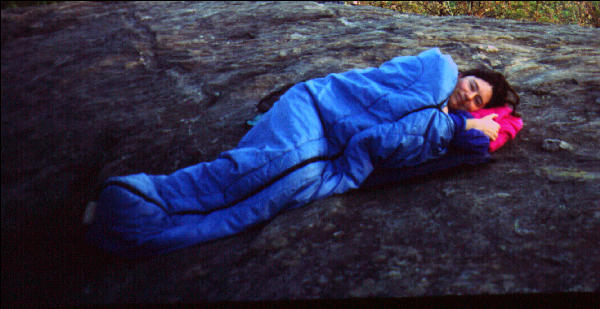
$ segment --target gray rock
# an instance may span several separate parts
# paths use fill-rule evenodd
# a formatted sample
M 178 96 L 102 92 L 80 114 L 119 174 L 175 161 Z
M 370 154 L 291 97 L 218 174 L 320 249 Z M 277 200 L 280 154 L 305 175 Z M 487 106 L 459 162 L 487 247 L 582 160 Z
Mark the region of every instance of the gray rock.
M 65 2 L 44 6 L 2 10 L 2 89 L 2 304 L 49 302 L 60 304 L 329 298 L 572 291 L 597 291 L 600 285 L 597 208 L 600 197 L 599 117 L 600 29 L 459 16 L 435 17 L 401 14 L 380 8 L 306 2 Z M 221 152 L 234 147 L 247 130 L 245 122 L 257 114 L 255 103 L 284 85 L 337 72 L 378 65 L 398 55 L 412 55 L 435 46 L 452 57 L 462 70 L 487 65 L 504 73 L 520 95 L 525 126 L 516 139 L 492 155 L 497 161 L 484 166 L 457 169 L 373 190 L 357 190 L 289 211 L 242 234 L 141 261 L 126 262 L 107 256 L 85 244 L 81 222 L 87 203 L 93 200 L 104 178 L 134 173 L 167 174 L 186 166 L 214 159 Z M 553 152 L 540 148 L 539 141 L 555 135 L 578 150 Z
M 479 50 L 484 51 L 490 53 L 495 53 L 499 52 L 499 49 L 496 47 L 492 45 L 479 45 L 478 48 Z
M 558 139 L 554 139 L 548 138 L 543 140 L 542 148 L 547 151 L 552 152 L 560 150 L 564 150 L 573 151 L 574 147 L 570 144 L 564 141 Z

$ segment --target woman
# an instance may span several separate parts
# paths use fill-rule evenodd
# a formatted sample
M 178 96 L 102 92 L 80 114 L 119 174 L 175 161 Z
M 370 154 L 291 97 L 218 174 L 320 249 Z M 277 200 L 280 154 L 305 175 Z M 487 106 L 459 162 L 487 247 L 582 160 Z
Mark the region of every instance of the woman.
M 474 165 L 488 162 L 491 158 L 490 153 L 496 151 L 508 141 L 515 138 L 517 133 L 521 130 L 523 123 L 516 109 L 520 102 L 519 97 L 505 79 L 502 74 L 487 70 L 476 69 L 461 73 L 456 87 L 450 97 L 447 106 L 443 108 L 443 112 L 449 112 L 457 127 L 465 129 L 457 131 L 448 148 L 448 152 L 440 158 L 431 160 L 415 166 L 406 166 L 399 168 L 378 168 L 373 171 L 361 186 L 366 187 L 396 182 L 406 179 L 429 174 L 438 171 L 465 164 Z
M 456 66 L 449 56 L 441 54 L 438 49 L 432 49 L 415 56 L 394 58 L 377 68 L 358 69 L 334 74 L 300 83 L 290 88 L 253 128 L 243 137 L 236 148 L 223 153 L 214 161 L 200 163 L 177 171 L 170 175 L 155 175 L 139 174 L 109 178 L 99 196 L 95 217 L 88 234 L 90 239 L 102 248 L 129 257 L 167 252 L 194 244 L 235 234 L 255 224 L 268 220 L 281 211 L 301 206 L 315 200 L 359 188 L 375 168 L 410 168 L 445 155 L 453 140 L 468 129 L 475 127 L 494 139 L 498 131 L 493 115 L 479 119 L 470 119 L 445 110 L 447 104 L 451 110 L 482 108 L 488 104 L 504 101 L 498 87 L 479 77 L 466 75 L 459 80 Z

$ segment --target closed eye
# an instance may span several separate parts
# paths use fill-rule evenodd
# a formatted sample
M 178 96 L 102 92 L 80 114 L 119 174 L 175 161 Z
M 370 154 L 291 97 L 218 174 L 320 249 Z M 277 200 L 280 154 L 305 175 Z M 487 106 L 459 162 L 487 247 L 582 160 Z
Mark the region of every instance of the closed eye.
M 476 105 L 481 106 L 483 105 L 483 102 L 481 96 L 479 95 L 479 89 L 478 85 L 474 79 L 472 79 L 470 83 L 470 85 L 471 91 L 476 92 L 478 93 L 476 97 L 475 96 L 475 101 Z

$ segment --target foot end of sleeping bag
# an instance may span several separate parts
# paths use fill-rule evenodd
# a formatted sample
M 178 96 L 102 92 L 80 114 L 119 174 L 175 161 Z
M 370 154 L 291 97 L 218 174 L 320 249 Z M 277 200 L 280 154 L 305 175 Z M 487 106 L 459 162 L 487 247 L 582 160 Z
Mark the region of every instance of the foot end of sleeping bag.
M 108 185 L 101 193 L 96 203 L 89 203 L 92 221 L 87 235 L 89 241 L 100 248 L 119 255 L 135 257 L 139 253 L 146 251 L 142 248 L 147 247 L 153 235 L 170 225 L 169 215 L 160 207 L 127 188 L 116 185 Z

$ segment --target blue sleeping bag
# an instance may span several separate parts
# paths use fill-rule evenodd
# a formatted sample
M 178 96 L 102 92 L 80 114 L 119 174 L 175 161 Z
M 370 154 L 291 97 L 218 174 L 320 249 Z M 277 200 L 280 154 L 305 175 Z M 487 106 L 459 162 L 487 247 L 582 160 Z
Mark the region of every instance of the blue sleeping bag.
M 95 219 L 88 233 L 89 239 L 101 248 L 124 256 L 133 257 L 167 252 L 202 242 L 231 235 L 271 218 L 281 211 L 301 206 L 312 201 L 358 188 L 375 168 L 395 170 L 394 174 L 402 173 L 403 168 L 409 168 L 445 155 L 455 132 L 455 124 L 449 116 L 441 111 L 457 82 L 457 68 L 452 59 L 435 48 L 414 56 L 396 57 L 377 68 L 357 69 L 299 83 L 289 89 L 241 140 L 236 148 L 222 153 L 216 160 L 187 167 L 168 175 L 138 174 L 109 178 L 99 196 Z

